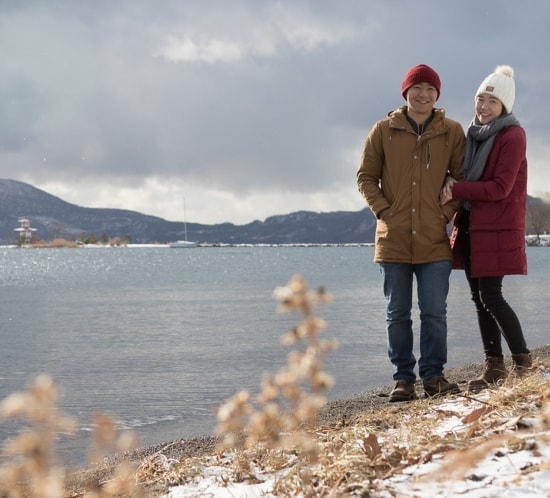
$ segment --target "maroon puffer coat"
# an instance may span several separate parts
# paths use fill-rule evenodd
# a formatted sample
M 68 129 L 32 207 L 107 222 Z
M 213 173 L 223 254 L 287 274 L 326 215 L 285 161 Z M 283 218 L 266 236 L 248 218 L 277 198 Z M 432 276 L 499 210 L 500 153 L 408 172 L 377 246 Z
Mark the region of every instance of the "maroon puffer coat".
M 511 126 L 502 130 L 496 137 L 482 176 L 477 182 L 457 182 L 453 188 L 453 198 L 471 200 L 470 219 L 471 251 L 471 277 L 480 277 L 501 276 L 515 274 L 527 274 L 527 261 L 525 249 L 525 225 L 527 181 L 526 136 L 522 126 Z M 463 268 L 462 254 L 460 248 L 460 211 L 455 218 L 451 241 L 453 252 L 453 269 Z

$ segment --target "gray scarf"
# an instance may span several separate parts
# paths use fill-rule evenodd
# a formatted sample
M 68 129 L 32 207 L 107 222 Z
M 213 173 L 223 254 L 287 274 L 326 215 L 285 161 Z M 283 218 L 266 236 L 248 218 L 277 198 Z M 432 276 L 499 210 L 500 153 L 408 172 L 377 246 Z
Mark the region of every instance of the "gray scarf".
M 466 143 L 464 167 L 464 181 L 475 181 L 479 179 L 483 173 L 486 165 L 487 159 L 492 148 L 497 134 L 504 128 L 520 124 L 512 112 L 508 114 L 502 115 L 485 125 L 480 124 L 476 116 L 469 126 L 466 139 Z M 464 208 L 470 210 L 470 200 L 464 200 L 463 203 Z

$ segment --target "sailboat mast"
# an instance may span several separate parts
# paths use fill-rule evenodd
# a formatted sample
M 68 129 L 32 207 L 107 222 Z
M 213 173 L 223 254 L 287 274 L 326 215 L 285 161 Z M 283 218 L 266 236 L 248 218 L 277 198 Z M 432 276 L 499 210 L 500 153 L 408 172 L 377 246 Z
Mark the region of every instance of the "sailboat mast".
M 186 207 L 185 198 L 184 196 L 183 203 L 184 221 L 184 237 L 187 242 L 188 238 L 187 240 L 187 235 L 186 216 Z

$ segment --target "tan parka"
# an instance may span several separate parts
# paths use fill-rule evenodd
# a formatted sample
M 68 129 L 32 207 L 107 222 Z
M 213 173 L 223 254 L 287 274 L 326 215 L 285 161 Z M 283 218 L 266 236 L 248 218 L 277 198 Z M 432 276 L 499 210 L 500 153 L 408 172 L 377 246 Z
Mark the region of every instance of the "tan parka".
M 418 136 L 407 119 L 405 105 L 388 114 L 387 118 L 379 121 L 372 127 L 367 137 L 357 175 L 358 188 L 377 219 L 374 261 L 419 264 L 452 259 L 451 251 L 446 226 L 458 208 L 459 202 L 454 201 L 442 207 L 439 202 L 439 195 L 447 174 L 451 174 L 455 179 L 462 179 L 465 142 L 465 136 L 461 124 L 446 117 L 444 109 L 434 108 L 434 117 L 422 135 Z

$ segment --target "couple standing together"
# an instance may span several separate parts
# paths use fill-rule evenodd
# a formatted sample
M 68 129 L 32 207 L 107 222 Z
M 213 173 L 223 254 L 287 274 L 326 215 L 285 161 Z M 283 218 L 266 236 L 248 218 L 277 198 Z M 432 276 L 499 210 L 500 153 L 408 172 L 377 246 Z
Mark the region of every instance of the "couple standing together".
M 503 276 L 528 273 L 525 249 L 525 222 L 527 179 L 526 140 L 525 132 L 512 112 L 515 96 L 513 69 L 509 66 L 499 66 L 483 80 L 475 94 L 475 114 L 465 136 L 461 124 L 445 117 L 445 110 L 433 107 L 440 96 L 441 83 L 438 75 L 430 66 L 418 65 L 407 70 L 401 88 L 406 104 L 373 125 L 367 137 L 357 175 L 358 188 L 377 219 L 374 261 L 380 265 L 386 302 L 386 327 L 389 358 L 393 366 L 395 386 L 390 395 L 390 401 L 408 401 L 416 399 L 416 358 L 413 352 L 412 308 L 413 280 L 416 279 L 420 326 L 418 370 L 425 394 L 435 396 L 459 392 L 459 386 L 444 378 L 444 367 L 447 361 L 447 327 L 446 310 L 451 268 L 464 269 L 477 316 L 485 357 L 483 376 L 468 383 L 468 390 L 478 391 L 505 379 L 507 375 L 502 346 L 502 336 L 511 351 L 514 370 L 519 374 L 525 373 L 533 364 L 518 317 L 502 295 Z M 452 220 L 453 224 L 450 240 L 445 226 Z

